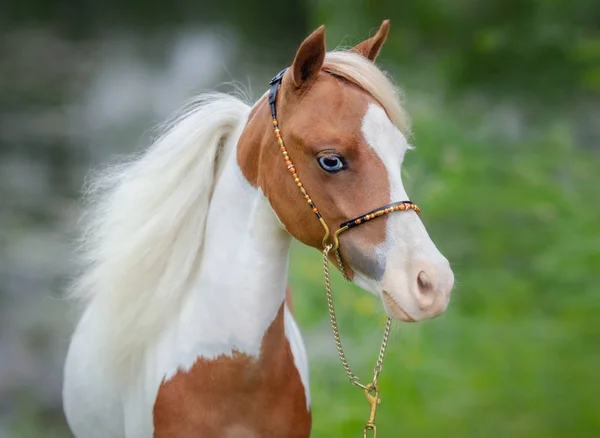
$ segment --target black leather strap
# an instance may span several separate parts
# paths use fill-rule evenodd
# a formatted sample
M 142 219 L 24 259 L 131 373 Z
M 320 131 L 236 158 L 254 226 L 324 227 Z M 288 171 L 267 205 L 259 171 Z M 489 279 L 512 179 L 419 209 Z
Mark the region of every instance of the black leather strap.
M 271 79 L 270 83 L 270 87 L 268 99 L 268 102 L 270 106 L 272 118 L 276 120 L 276 102 L 278 90 L 282 82 L 284 74 L 288 69 L 287 67 L 281 71 L 275 76 Z

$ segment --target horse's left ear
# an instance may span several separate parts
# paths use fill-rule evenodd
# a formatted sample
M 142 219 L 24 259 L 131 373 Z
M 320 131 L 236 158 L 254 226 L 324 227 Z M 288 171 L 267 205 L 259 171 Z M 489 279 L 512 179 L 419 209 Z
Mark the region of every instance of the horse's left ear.
M 326 52 L 325 39 L 325 27 L 321 26 L 305 39 L 299 48 L 291 67 L 292 78 L 296 87 L 299 88 L 308 83 L 317 76 L 323 64 Z
M 377 33 L 372 37 L 360 43 L 350 50 L 359 53 L 371 61 L 375 61 L 385 41 L 386 41 L 389 30 L 389 20 L 384 20 L 381 25 Z

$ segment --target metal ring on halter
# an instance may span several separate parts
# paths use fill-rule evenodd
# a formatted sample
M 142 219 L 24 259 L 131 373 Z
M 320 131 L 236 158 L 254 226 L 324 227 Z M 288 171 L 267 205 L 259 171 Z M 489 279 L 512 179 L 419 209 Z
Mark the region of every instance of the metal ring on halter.
M 329 228 L 323 218 L 321 217 L 319 220 L 324 229 L 325 234 L 322 240 L 323 249 L 324 248 L 325 248 L 329 245 L 335 246 L 337 250 L 338 245 L 334 245 L 329 243 L 328 241 L 330 236 L 330 232 Z M 337 242 L 337 234 L 334 234 L 333 238 L 335 242 L 336 240 Z

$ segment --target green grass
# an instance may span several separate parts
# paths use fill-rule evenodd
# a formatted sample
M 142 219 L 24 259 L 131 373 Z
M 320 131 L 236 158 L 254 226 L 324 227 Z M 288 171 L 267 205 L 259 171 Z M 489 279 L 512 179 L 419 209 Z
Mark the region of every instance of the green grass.
M 407 155 L 406 180 L 410 195 L 423 209 L 422 218 L 435 242 L 452 263 L 457 279 L 454 297 L 445 315 L 435 320 L 418 324 L 396 324 L 380 382 L 382 402 L 377 417 L 378 435 L 384 437 L 593 437 L 600 436 L 600 330 L 597 317 L 600 311 L 600 185 L 598 154 L 576 147 L 568 126 L 553 122 L 544 130 L 510 140 L 494 122 L 478 115 L 470 119 L 435 112 L 430 105 L 416 110 L 415 125 L 417 151 Z M 337 358 L 328 324 L 320 255 L 318 251 L 297 245 L 292 253 L 291 280 L 295 301 L 295 312 L 304 333 L 311 362 L 311 379 L 314 437 L 360 436 L 369 410 L 363 393 L 349 384 Z M 353 371 L 368 380 L 378 350 L 384 319 L 379 301 L 335 276 L 334 292 L 343 339 Z

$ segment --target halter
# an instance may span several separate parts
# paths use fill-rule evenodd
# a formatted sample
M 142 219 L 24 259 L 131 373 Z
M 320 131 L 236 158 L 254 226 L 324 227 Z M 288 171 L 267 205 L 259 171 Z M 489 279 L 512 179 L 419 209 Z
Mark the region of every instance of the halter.
M 345 271 L 339 250 L 339 234 L 392 212 L 413 210 L 420 215 L 420 207 L 408 200 L 388 204 L 355 218 L 342 223 L 332 235 L 327 224 L 300 179 L 296 169 L 283 142 L 277 118 L 276 107 L 277 94 L 287 68 L 285 68 L 270 81 L 270 87 L 268 101 L 270 107 L 274 132 L 287 168 L 303 196 L 324 229 L 324 236 L 322 240 L 323 252 L 324 273 L 330 320 L 337 351 L 343 367 L 351 383 L 364 390 L 365 394 L 370 406 L 370 414 L 365 426 L 363 433 L 364 438 L 368 435 L 370 430 L 375 438 L 376 436 L 375 416 L 378 405 L 381 401 L 379 397 L 378 379 L 381 372 L 392 321 L 389 316 L 387 319 L 379 354 L 374 370 L 373 380 L 366 385 L 361 383 L 359 379 L 350 368 L 343 349 L 339 333 L 332 296 L 329 269 L 329 252 L 334 252 L 339 268 L 345 280 L 350 281 Z

